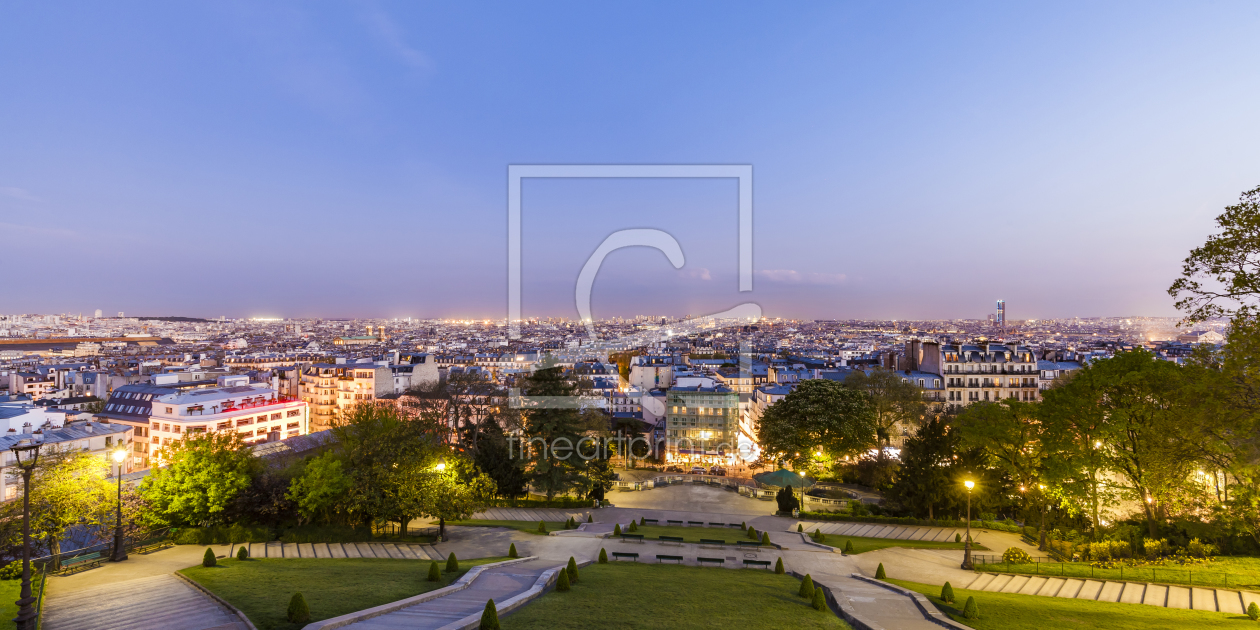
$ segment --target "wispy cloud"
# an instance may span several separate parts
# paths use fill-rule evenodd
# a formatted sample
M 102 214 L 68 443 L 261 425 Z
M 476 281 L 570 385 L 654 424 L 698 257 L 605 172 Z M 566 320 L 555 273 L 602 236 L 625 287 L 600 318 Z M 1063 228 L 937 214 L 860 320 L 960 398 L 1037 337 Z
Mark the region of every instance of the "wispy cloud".
M 838 274 L 811 272 L 801 272 L 794 270 L 760 270 L 756 275 L 772 283 L 812 285 L 840 285 L 847 279 L 845 274 Z
M 384 47 L 399 60 L 410 67 L 420 70 L 430 70 L 433 66 L 433 62 L 425 53 L 413 47 L 407 43 L 401 28 L 385 13 L 379 7 L 369 6 L 365 17 L 374 34 Z
M 696 279 L 704 281 L 709 281 L 712 279 L 709 269 L 701 267 L 698 268 L 679 270 L 678 275 L 683 278 Z
M 24 189 L 16 187 L 0 187 L 0 195 L 26 201 L 41 202 L 45 201 Z

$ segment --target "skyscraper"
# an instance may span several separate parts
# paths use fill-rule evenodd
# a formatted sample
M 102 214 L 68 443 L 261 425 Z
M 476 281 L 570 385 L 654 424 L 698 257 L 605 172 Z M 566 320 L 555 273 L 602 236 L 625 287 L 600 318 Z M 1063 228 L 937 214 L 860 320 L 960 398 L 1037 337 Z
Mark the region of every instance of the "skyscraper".
M 995 326 L 1001 331 L 1005 331 L 1005 304 L 1004 300 L 999 299 L 996 303 Z
M 103 313 L 101 309 L 96 309 L 95 312 L 95 318 L 101 318 Z

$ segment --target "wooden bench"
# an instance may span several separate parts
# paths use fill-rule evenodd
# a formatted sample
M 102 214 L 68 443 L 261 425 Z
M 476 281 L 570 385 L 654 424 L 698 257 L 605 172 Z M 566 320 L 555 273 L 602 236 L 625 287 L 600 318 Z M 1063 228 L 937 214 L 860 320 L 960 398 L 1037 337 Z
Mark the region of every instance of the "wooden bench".
M 683 537 L 671 536 L 658 536 L 658 540 L 663 543 L 668 543 L 673 544 L 682 545 L 684 541 Z
M 97 567 L 104 563 L 105 559 L 100 552 L 96 552 L 66 560 L 61 563 L 61 570 L 62 574 L 67 575 Z
M 656 525 L 660 524 L 658 519 L 647 519 L 645 518 L 641 520 L 643 520 L 644 524 L 649 524 Z
M 721 523 L 717 523 L 711 522 L 707 524 L 710 527 L 725 527 L 726 525 L 727 524 Z
M 697 563 L 702 566 L 707 563 L 712 563 L 720 565 L 724 565 L 724 558 L 717 558 L 697 557 Z
M 746 559 L 743 562 L 744 566 L 748 567 L 749 566 L 761 568 L 770 569 L 771 567 L 771 561 L 756 560 Z
M 741 540 L 737 542 L 737 546 L 744 547 L 760 547 L 761 543 L 758 541 Z
M 716 545 L 723 546 L 727 543 L 723 540 L 711 539 L 700 539 L 700 544 Z
M 659 563 L 666 561 L 673 561 L 677 563 L 677 564 L 681 564 L 683 560 L 683 556 L 667 555 L 662 555 L 658 554 L 656 557 Z
M 681 526 L 683 525 L 683 521 L 681 520 L 667 520 L 667 525 L 676 525 Z
M 726 527 L 745 529 L 745 526 L 742 524 L 728 523 Z
M 637 562 L 639 555 L 638 553 L 614 552 L 612 554 L 614 561 L 621 559 L 629 559 L 632 561 Z
M 164 549 L 173 546 L 173 542 L 168 538 L 164 537 L 150 539 L 137 543 L 131 553 L 145 554 Z
M 702 527 L 704 526 L 704 522 L 702 521 L 688 521 L 686 526 L 697 526 Z
M 625 533 L 621 534 L 622 541 L 631 540 L 636 541 L 642 543 L 644 538 L 643 534 L 632 534 Z

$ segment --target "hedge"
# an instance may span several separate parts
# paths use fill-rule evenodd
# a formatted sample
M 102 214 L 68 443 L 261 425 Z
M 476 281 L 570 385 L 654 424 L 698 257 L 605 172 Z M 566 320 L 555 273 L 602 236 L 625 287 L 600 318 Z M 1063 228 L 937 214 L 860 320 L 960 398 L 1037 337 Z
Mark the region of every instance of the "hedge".
M 486 507 L 516 508 L 556 508 L 560 509 L 579 508 L 590 508 L 594 505 L 591 500 L 568 497 L 557 497 L 550 500 L 525 498 L 513 499 L 498 498 L 487 501 Z
M 834 512 L 801 512 L 800 520 L 833 521 L 901 525 L 943 527 L 966 527 L 966 521 L 959 521 L 940 519 L 918 519 L 910 517 L 870 516 L 852 516 L 847 514 Z M 1021 528 L 1016 525 L 993 521 L 971 521 L 971 528 L 1021 533 Z

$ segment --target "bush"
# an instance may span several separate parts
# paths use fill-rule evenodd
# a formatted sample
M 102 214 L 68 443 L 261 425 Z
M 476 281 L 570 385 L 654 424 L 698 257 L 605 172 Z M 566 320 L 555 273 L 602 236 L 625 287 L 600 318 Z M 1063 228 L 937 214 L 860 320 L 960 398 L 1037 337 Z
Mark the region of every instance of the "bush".
M 756 529 L 749 526 L 748 531 L 748 538 L 753 540 L 757 540 L 759 538 L 757 534 L 758 534 Z
M 1157 540 L 1149 539 L 1143 540 L 1143 549 L 1146 559 L 1152 561 L 1157 559 L 1164 554 L 1167 546 L 1166 539 Z
M 250 527 L 239 525 L 228 527 L 221 526 L 198 528 L 182 528 L 172 534 L 172 541 L 176 544 L 207 545 L 220 544 L 229 544 L 243 542 L 268 542 L 276 539 L 271 529 L 264 527 Z
M 628 532 L 633 533 L 638 531 L 638 527 L 636 523 L 637 522 L 631 521 L 628 527 Z
M 955 602 L 955 595 L 951 584 L 947 581 L 942 588 L 940 597 L 943 602 L 951 604 Z
M 963 616 L 967 619 L 978 619 L 978 606 L 974 597 L 970 595 L 964 605 Z
M 876 579 L 886 579 L 886 575 L 885 570 L 881 562 L 878 566 L 876 573 Z
M 1254 602 L 1250 603 L 1246 611 L 1247 616 L 1254 621 L 1260 620 L 1260 606 L 1258 606 L 1256 602 L 1252 601 Z
M 287 614 L 287 620 L 292 623 L 300 623 L 304 624 L 310 622 L 311 617 L 308 605 L 299 591 L 293 595 L 289 603 Z
M 587 523 L 593 523 L 593 515 L 589 513 L 588 514 L 588 518 Z
M 783 562 L 781 557 L 777 559 L 775 567 L 775 573 L 781 575 L 785 573 Z
M 868 509 L 878 509 L 878 506 L 869 506 L 856 502 L 850 502 L 854 513 L 822 512 L 802 512 L 799 517 L 804 520 L 834 521 L 885 524 L 942 527 L 965 527 L 968 522 L 960 520 L 956 521 L 944 519 L 919 519 L 908 517 L 876 516 L 865 515 Z M 1015 523 L 971 521 L 973 528 L 983 528 L 1020 534 L 1022 529 Z
M 546 526 L 545 522 L 540 520 L 537 530 L 538 534 L 546 534 L 547 532 Z
M 217 564 L 215 556 L 211 548 L 207 548 L 203 557 L 202 563 L 203 567 L 213 567 Z
M 488 599 L 479 624 L 479 630 L 500 630 L 500 624 L 497 615 L 497 609 L 492 599 Z
M 453 552 L 447 557 L 446 572 L 449 573 L 459 572 L 459 563 L 457 558 L 456 553 Z
M 803 524 L 799 524 L 798 522 L 798 533 L 803 532 Z
M 606 550 L 602 547 L 598 559 L 598 563 L 603 564 L 608 563 L 608 559 Z
M 801 583 L 798 595 L 803 598 L 812 599 L 815 588 L 810 574 L 806 574 Z
M 431 564 L 429 568 L 427 580 L 431 582 L 441 582 L 441 571 L 435 559 Z
M 248 560 L 249 556 L 248 548 L 243 545 L 239 547 L 236 555 L 236 559 L 241 561 Z
M 843 552 L 845 554 L 854 554 L 854 548 L 852 540 L 847 540 Z
M 0 568 L 0 580 L 8 580 L 21 579 L 23 566 L 22 561 L 13 561 Z
M 767 532 L 763 532 L 761 536 L 761 542 L 760 540 L 761 545 L 765 546 L 769 546 L 771 543 Z
M 1198 538 L 1193 538 L 1189 543 L 1187 547 L 1187 553 L 1191 556 L 1197 558 L 1206 558 L 1217 554 L 1218 550 L 1215 545 L 1201 542 Z
M 640 525 L 645 525 L 646 522 L 645 517 L 641 517 L 638 523 Z
M 959 543 L 962 542 L 961 534 L 957 533 L 956 532 L 955 539 L 955 543 Z
M 576 583 L 579 578 L 579 574 L 577 564 L 573 556 L 571 556 L 567 564 L 565 571 L 568 575 L 569 579 L 571 583 Z
M 613 535 L 616 536 L 620 536 L 622 533 L 622 531 L 619 524 L 615 524 Z
M 1028 553 L 1021 549 L 1015 547 L 1011 547 L 1004 552 L 1002 557 L 1004 562 L 1011 564 L 1027 564 L 1032 563 L 1032 558 Z
M 815 588 L 813 596 L 812 606 L 815 610 L 822 611 L 827 609 L 824 590 L 821 588 Z
M 559 592 L 566 592 L 570 590 L 570 582 L 567 570 L 560 570 L 555 590 Z
M 370 527 L 354 527 L 343 525 L 304 525 L 298 527 L 288 528 L 281 532 L 278 538 L 281 542 L 294 543 L 303 543 L 336 542 L 340 543 L 357 542 L 370 542 L 376 538 Z M 260 542 L 252 540 L 249 542 Z
M 508 558 L 518 558 L 519 556 L 516 548 L 514 543 L 511 543 L 508 552 Z

